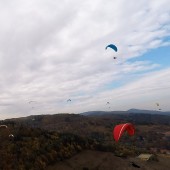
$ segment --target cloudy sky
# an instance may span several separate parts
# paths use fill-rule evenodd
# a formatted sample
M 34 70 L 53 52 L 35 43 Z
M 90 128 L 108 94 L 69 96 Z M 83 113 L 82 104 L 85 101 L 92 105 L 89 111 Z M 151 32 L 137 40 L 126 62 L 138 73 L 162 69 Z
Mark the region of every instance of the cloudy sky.
M 63 0 L 59 2 L 52 0 L 0 0 L 0 108 L 0 119 L 25 116 L 34 114 L 73 113 L 78 113 L 93 110 L 127 110 L 131 108 L 158 110 L 156 103 L 160 102 L 160 108 L 164 111 L 170 111 L 170 5 L 170 0 L 137 0 L 129 0 L 111 0 L 107 2 L 104 0 Z M 109 44 L 115 44 L 118 48 L 118 52 L 104 48 Z M 112 58 L 117 56 L 117 60 Z M 68 98 L 72 100 L 67 102 Z

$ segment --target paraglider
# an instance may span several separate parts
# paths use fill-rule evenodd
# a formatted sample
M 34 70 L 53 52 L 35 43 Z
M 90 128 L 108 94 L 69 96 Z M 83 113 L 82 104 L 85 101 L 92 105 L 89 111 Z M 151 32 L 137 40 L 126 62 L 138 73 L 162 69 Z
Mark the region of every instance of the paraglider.
M 114 44 L 110 44 L 104 48 L 107 50 L 108 47 L 112 49 L 116 52 L 119 50 L 117 48 Z M 117 57 L 113 57 L 113 59 L 117 59 Z
M 14 136 L 15 135 L 11 134 L 10 133 L 9 138 L 14 138 Z
M 110 104 L 110 102 L 105 103 L 108 104 Z
M 34 107 L 38 104 L 37 101 L 34 101 L 32 100 L 28 102 L 30 106 L 30 109 L 34 110 L 36 107 Z
M 67 102 L 71 102 L 71 99 L 68 99 Z
M 159 103 L 155 103 L 159 111 L 163 110 L 160 108 L 160 104 Z
M 118 51 L 117 47 L 113 44 L 109 44 L 108 46 L 107 45 L 105 49 L 109 48 L 108 47 L 114 50 L 116 53 Z
M 0 128 L 9 128 L 5 125 L 0 125 Z
M 118 142 L 120 138 L 126 130 L 130 136 L 133 136 L 135 132 L 135 130 L 134 126 L 130 123 L 124 123 L 126 124 L 122 124 L 116 125 L 113 131 L 113 136 L 115 141 Z

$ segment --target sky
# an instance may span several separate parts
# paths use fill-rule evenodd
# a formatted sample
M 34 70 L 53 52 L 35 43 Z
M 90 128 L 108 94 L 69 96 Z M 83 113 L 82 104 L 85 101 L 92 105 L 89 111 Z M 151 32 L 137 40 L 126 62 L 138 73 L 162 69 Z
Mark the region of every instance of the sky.
M 63 0 L 59 2 L 52 0 L 0 0 L 0 108 L 0 119 L 19 117 L 24 117 L 29 115 L 44 114 L 69 113 L 78 113 L 95 110 L 111 111 L 112 110 L 127 110 L 133 108 L 155 110 L 170 111 L 170 4 L 170 0 L 133 0 L 128 1 L 124 0 L 111 0 L 107 2 L 103 0 Z M 110 48 L 104 49 L 109 44 L 115 44 L 118 49 L 118 53 Z M 161 106 L 156 106 L 157 101 Z M 72 100 L 67 102 L 68 98 Z

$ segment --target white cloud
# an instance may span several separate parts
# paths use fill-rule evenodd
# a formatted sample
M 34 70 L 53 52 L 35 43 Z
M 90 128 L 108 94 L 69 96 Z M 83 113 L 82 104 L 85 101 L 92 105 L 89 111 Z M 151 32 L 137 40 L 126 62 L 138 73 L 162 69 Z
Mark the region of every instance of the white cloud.
M 103 0 L 87 1 L 76 0 L 70 1 L 66 0 L 59 3 L 52 0 L 23 1 L 19 0 L 7 1 L 0 0 L 0 21 L 1 25 L 0 30 L 0 91 L 0 100 L 1 98 L 0 111 L 6 115 L 1 117 L 13 117 L 44 112 L 53 112 L 72 111 L 77 112 L 91 109 L 90 105 L 83 106 L 77 101 L 88 103 L 93 103 L 94 110 L 100 108 L 100 103 L 94 102 L 96 97 L 102 94 L 112 94 L 112 91 L 107 91 L 107 86 L 113 84 L 117 81 L 123 82 L 125 88 L 126 84 L 139 78 L 139 73 L 146 72 L 159 68 L 159 64 L 146 61 L 140 62 L 127 61 L 127 59 L 138 57 L 150 50 L 170 44 L 163 39 L 170 35 L 170 12 L 169 0 L 156 1 L 154 0 L 149 1 L 143 0 L 136 2 L 135 0 L 128 2 L 124 0 L 111 1 L 107 2 Z M 105 46 L 113 41 L 118 47 L 118 53 L 115 53 L 111 50 L 105 50 Z M 28 106 L 28 100 L 37 100 L 39 104 L 33 109 Z M 72 106 L 65 102 L 68 98 L 73 98 Z M 117 56 L 117 60 L 113 60 L 113 56 Z M 127 102 L 122 100 L 123 104 Z
M 137 81 L 129 82 L 128 84 L 121 87 L 115 89 L 102 92 L 97 95 L 96 95 L 95 99 L 88 100 L 86 104 L 91 104 L 91 109 L 97 109 L 97 107 L 101 109 L 102 110 L 108 110 L 108 107 L 105 105 L 108 100 L 110 103 L 110 107 L 115 110 L 125 110 L 136 107 L 156 110 L 158 109 L 154 103 L 159 102 L 163 110 L 166 111 L 169 109 L 170 85 L 170 79 L 169 75 L 170 73 L 170 69 L 164 69 L 166 70 L 157 71 L 147 74 L 143 76 Z

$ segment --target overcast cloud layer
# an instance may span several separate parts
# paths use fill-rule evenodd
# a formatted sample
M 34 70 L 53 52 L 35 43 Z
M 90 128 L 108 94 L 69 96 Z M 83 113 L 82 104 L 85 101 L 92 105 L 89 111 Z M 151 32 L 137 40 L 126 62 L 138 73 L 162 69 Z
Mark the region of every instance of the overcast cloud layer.
M 59 2 L 52 0 L 22 0 L 4 1 L 0 0 L 0 103 L 0 119 L 15 117 L 26 116 L 32 114 L 49 114 L 63 112 L 76 113 L 92 110 L 112 110 L 124 110 L 132 108 L 151 109 L 157 109 L 154 102 L 160 102 L 163 110 L 170 110 L 168 103 L 170 96 L 170 68 L 165 68 L 161 65 L 148 60 L 142 60 L 141 56 L 149 51 L 156 49 L 163 46 L 170 46 L 170 42 L 165 40 L 170 36 L 170 0 L 142 0 L 136 1 L 116 0 L 107 2 L 103 0 L 71 0 L 64 0 Z M 112 43 L 117 44 L 118 52 L 116 53 L 110 49 L 105 50 L 106 45 Z M 109 108 L 106 104 L 108 100 L 110 103 Z M 73 101 L 67 102 L 68 98 Z M 113 60 L 114 55 L 117 59 Z

